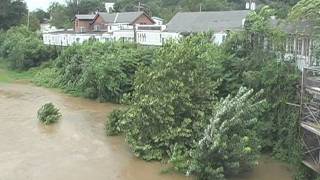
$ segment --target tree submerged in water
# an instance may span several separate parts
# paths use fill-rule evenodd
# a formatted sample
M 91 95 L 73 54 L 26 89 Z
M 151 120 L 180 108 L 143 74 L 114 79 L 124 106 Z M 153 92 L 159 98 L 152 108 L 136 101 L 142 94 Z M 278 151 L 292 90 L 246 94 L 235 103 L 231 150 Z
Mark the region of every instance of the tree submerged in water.
M 58 108 L 56 108 L 52 103 L 48 103 L 44 105 L 38 110 L 38 118 L 40 121 L 41 122 L 46 125 L 56 123 L 61 117 L 61 113 L 60 113 Z
M 265 100 L 260 100 L 262 95 L 263 91 L 256 93 L 252 90 L 242 87 L 241 87 L 235 97 L 230 96 L 230 95 L 215 105 L 213 113 L 210 116 L 209 123 L 204 132 L 202 138 L 191 152 L 191 156 L 192 158 L 189 170 L 195 174 L 201 179 L 225 179 L 226 175 L 231 176 L 236 175 L 245 170 L 254 167 L 257 163 L 259 152 L 261 147 L 257 131 L 258 118 L 262 115 L 267 105 Z

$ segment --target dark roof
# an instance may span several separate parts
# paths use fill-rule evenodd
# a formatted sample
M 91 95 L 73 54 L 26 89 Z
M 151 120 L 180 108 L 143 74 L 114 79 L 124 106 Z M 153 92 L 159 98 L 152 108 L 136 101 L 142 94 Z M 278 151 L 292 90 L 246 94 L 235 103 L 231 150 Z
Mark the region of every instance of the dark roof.
M 138 18 L 145 13 L 143 12 L 124 12 L 120 13 L 99 13 L 99 14 L 105 22 L 110 23 L 132 23 Z
M 181 12 L 176 14 L 167 25 L 166 31 L 173 32 L 199 32 L 216 31 L 233 30 L 237 30 L 242 28 L 243 19 L 248 15 L 250 11 L 246 10 L 240 10 L 238 11 L 225 11 L 203 12 Z
M 80 20 L 94 20 L 94 19 L 96 16 L 96 14 L 77 14 L 79 15 L 75 15 L 75 19 L 76 18 Z

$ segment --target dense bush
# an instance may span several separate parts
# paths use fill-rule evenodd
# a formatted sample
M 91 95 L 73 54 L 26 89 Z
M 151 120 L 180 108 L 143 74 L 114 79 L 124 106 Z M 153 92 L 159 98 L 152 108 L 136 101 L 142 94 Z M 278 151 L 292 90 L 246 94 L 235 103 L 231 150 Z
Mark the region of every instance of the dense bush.
M 117 130 L 116 133 L 124 132 L 131 148 L 137 156 L 147 160 L 169 160 L 175 169 L 186 173 L 188 171 L 196 174 L 203 179 L 214 177 L 223 177 L 232 170 L 239 172 L 246 165 L 251 164 L 255 161 L 259 148 L 256 135 L 255 124 L 262 110 L 258 109 L 259 103 L 253 93 L 242 88 L 235 98 L 229 97 L 217 104 L 216 93 L 220 83 L 223 71 L 222 63 L 227 57 L 220 47 L 213 46 L 208 35 L 202 34 L 201 35 L 188 37 L 179 43 L 169 43 L 162 47 L 155 56 L 155 62 L 149 67 L 141 69 L 137 74 L 134 85 L 134 91 L 129 98 L 129 105 L 127 109 L 119 111 L 112 115 L 112 121 L 107 124 L 111 130 Z M 204 129 L 208 129 L 213 121 L 218 122 L 220 126 L 213 127 L 222 130 L 215 132 L 214 136 L 209 137 L 204 133 Z M 206 138 L 216 145 L 213 152 L 203 147 L 198 142 Z M 225 168 L 225 171 L 221 171 L 215 175 L 213 171 L 203 173 L 210 167 L 217 169 Z M 224 150 L 225 154 L 216 154 Z M 242 162 L 236 167 L 238 161 Z M 232 140 L 227 137 L 234 137 Z M 223 138 L 218 141 L 218 137 Z M 202 158 L 207 160 L 202 162 Z
M 6 60 L 7 60 L 10 68 L 20 70 L 25 70 L 32 67 L 39 66 L 42 62 L 56 57 L 57 53 L 56 53 L 55 49 L 45 46 L 39 36 L 35 32 L 29 31 L 24 25 L 19 27 L 14 27 L 10 29 L 5 33 L 4 38 L 0 38 L 0 56 Z
M 48 103 L 44 105 L 38 110 L 38 117 L 39 121 L 47 125 L 50 124 L 57 122 L 61 117 L 61 115 L 59 111 L 59 109 L 55 108 L 55 107 L 52 103 Z
M 132 87 L 134 75 L 138 68 L 141 66 L 149 65 L 152 61 L 153 49 L 140 47 L 134 44 L 112 43 L 103 43 L 90 41 L 81 45 L 74 45 L 65 49 L 61 55 L 56 60 L 51 68 L 39 73 L 35 80 L 36 84 L 54 87 L 58 87 L 82 96 L 93 99 L 97 99 L 101 101 L 114 101 L 118 102 L 123 95 L 124 94 L 132 91 Z
M 286 41 L 286 36 L 280 31 L 269 26 L 268 20 L 273 11 L 268 8 L 262 8 L 260 12 L 251 14 L 247 19 L 246 26 L 246 31 L 239 33 L 231 34 L 227 41 L 223 46 L 224 50 L 233 57 L 223 62 L 226 71 L 222 83 L 221 89 L 219 89 L 220 94 L 224 95 L 229 94 L 235 94 L 238 87 L 243 86 L 257 90 L 264 89 L 263 97 L 267 100 L 268 104 L 265 114 L 259 123 L 259 135 L 262 142 L 262 150 L 265 152 L 272 152 L 277 159 L 288 161 L 292 163 L 297 157 L 298 146 L 296 147 L 298 141 L 298 126 L 299 110 L 295 107 L 286 104 L 291 103 L 299 104 L 299 83 L 300 73 L 296 66 L 295 62 L 289 61 L 283 58 L 285 50 L 281 44 Z M 268 37 L 267 43 L 262 39 Z
M 258 163 L 257 160 L 260 149 L 260 141 L 257 132 L 258 117 L 260 118 L 267 102 L 260 100 L 262 93 L 254 94 L 252 90 L 248 90 L 245 88 L 240 88 L 240 89 L 236 96 L 234 97 L 229 96 L 222 100 L 213 107 L 214 111 L 210 116 L 209 124 L 205 129 L 203 136 L 191 153 L 192 161 L 190 168 L 190 171 L 196 173 L 200 179 L 224 179 L 225 175 L 237 175 L 240 171 L 254 166 Z
M 297 145 L 298 113 L 296 107 L 289 106 L 288 103 L 298 103 L 297 89 L 300 75 L 295 65 L 291 62 L 283 60 L 279 54 L 282 49 L 265 49 L 259 40 L 259 35 L 271 36 L 275 46 L 283 39 L 283 34 L 276 31 L 265 32 L 260 28 L 261 32 L 253 36 L 251 31 L 242 32 L 230 36 L 229 40 L 221 47 L 216 47 L 208 42 L 204 36 L 189 37 L 179 43 L 170 43 L 161 48 L 152 67 L 141 69 L 137 74 L 134 85 L 134 91 L 130 97 L 129 107 L 114 119 L 113 123 L 120 131 L 125 133 L 126 138 L 136 155 L 147 160 L 169 160 L 173 165 L 175 170 L 194 173 L 202 179 L 217 179 L 240 172 L 245 168 L 254 164 L 256 157 L 261 148 L 264 152 L 271 152 L 279 159 L 286 160 L 292 162 L 299 158 L 299 149 Z M 238 96 L 245 95 L 238 91 L 241 86 L 245 86 L 257 92 L 263 89 L 263 93 L 258 94 L 267 101 L 265 105 L 254 107 L 251 99 L 236 106 L 240 98 L 231 99 L 230 95 Z M 212 121 L 222 123 L 210 128 L 218 134 L 203 134 L 203 129 L 209 128 Z M 229 123 L 229 118 L 240 116 L 244 119 L 240 124 Z M 245 123 L 254 118 L 260 118 L 254 123 L 254 127 Z M 263 26 L 263 23 L 253 23 L 252 26 Z M 222 98 L 225 100 L 216 104 L 214 101 Z M 222 118 L 217 115 L 219 111 L 223 112 L 227 115 L 221 114 Z M 253 118 L 244 118 L 246 114 Z M 259 18 L 262 22 L 265 18 Z M 198 144 L 200 139 L 204 140 Z M 261 115 L 262 110 L 266 111 Z M 243 127 L 238 129 L 234 127 Z M 226 131 L 220 134 L 225 129 Z
M 131 97 L 130 106 L 120 124 L 124 124 L 127 140 L 135 154 L 145 159 L 150 160 L 156 159 L 160 160 L 168 157 L 175 144 L 183 144 L 187 149 L 193 145 L 193 139 L 197 139 L 205 121 L 205 115 L 214 99 L 215 90 L 219 83 L 219 77 L 217 76 L 221 70 L 220 62 L 224 57 L 219 48 L 211 45 L 207 37 L 201 36 L 188 38 L 180 43 L 170 43 L 161 48 L 157 54 L 154 63 L 149 67 L 143 69 L 137 73 L 134 86 L 135 90 Z
M 268 106 L 264 116 L 259 123 L 259 132 L 262 142 L 262 148 L 264 151 L 271 152 L 279 159 L 289 161 L 295 158 L 295 151 L 290 151 L 297 140 L 298 108 L 290 106 L 286 103 L 294 103 L 299 104 L 298 87 L 300 74 L 294 63 L 285 61 L 280 61 L 274 53 L 258 48 L 231 48 L 234 47 L 244 47 L 248 46 L 248 42 L 243 38 L 243 34 L 237 35 L 229 39 L 224 48 L 229 54 L 232 54 L 233 58 L 224 62 L 224 66 L 226 70 L 220 91 L 235 94 L 236 92 L 236 88 L 242 85 L 257 91 L 264 89 L 263 97 L 268 101 Z
M 123 115 L 123 111 L 121 110 L 114 110 L 108 117 L 108 119 L 106 125 L 106 131 L 108 136 L 113 136 L 118 135 L 123 131 L 120 129 L 121 125 L 122 124 L 118 124 L 121 122 L 121 119 Z

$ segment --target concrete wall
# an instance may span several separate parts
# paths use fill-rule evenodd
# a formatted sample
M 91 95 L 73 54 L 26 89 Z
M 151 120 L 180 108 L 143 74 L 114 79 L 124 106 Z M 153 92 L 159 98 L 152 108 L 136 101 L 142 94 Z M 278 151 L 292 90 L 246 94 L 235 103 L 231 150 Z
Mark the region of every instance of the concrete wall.
M 57 33 L 58 32 L 52 33 L 47 33 L 43 34 L 43 40 L 44 44 L 48 45 L 65 46 L 69 46 L 75 43 L 82 43 L 92 38 L 93 38 L 101 42 L 114 41 L 125 41 L 134 42 L 134 30 L 120 30 L 118 31 L 114 31 L 111 35 L 111 33 L 96 34 L 90 33 L 91 34 L 77 33 L 69 33 L 65 32 Z M 179 40 L 182 36 L 178 33 L 165 32 L 157 31 L 137 31 L 137 43 L 144 45 L 157 46 L 161 46 L 170 39 L 175 40 Z
M 227 36 L 227 33 L 223 32 L 217 32 L 219 33 L 214 33 L 214 38 L 213 36 L 214 40 L 213 41 L 214 43 L 219 45 L 223 43 Z
M 48 45 L 61 46 L 70 46 L 73 44 L 78 43 L 80 44 L 90 39 L 90 38 L 94 38 L 101 42 L 104 42 L 112 40 L 113 39 L 109 36 L 111 35 L 93 34 L 79 34 L 57 33 L 46 33 L 48 34 L 43 34 L 43 40 L 44 44 Z

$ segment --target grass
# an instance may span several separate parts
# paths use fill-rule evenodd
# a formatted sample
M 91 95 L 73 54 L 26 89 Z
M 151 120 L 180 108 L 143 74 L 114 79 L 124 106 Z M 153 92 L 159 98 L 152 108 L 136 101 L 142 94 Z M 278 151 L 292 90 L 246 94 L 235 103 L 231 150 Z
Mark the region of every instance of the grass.
M 4 83 L 21 82 L 30 82 L 32 79 L 35 73 L 35 71 L 33 70 L 25 71 L 17 72 L 19 71 L 9 70 L 7 67 L 6 63 L 2 60 L 0 58 L 0 83 Z

